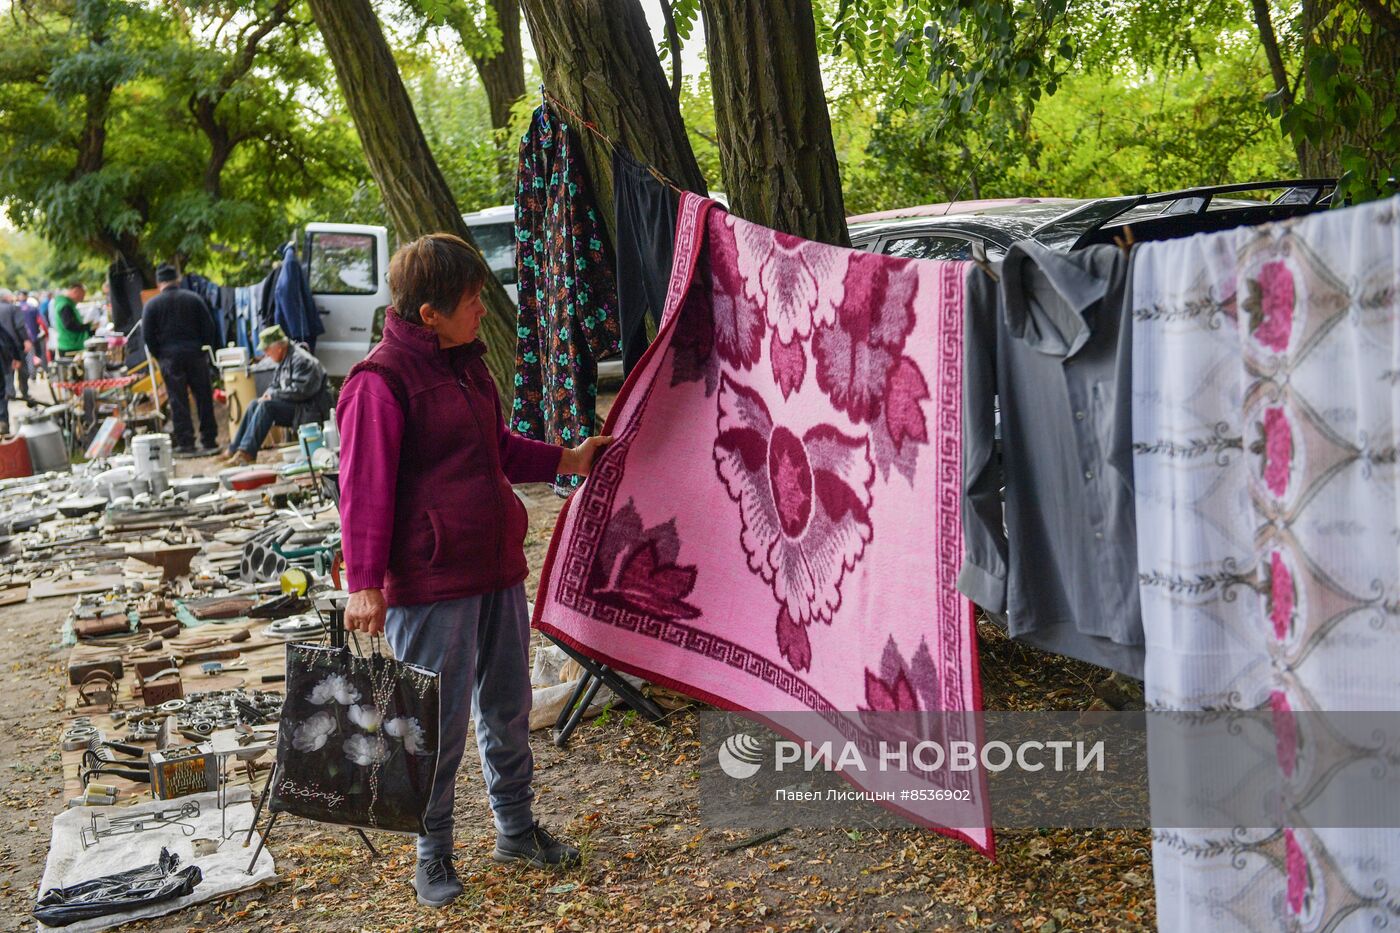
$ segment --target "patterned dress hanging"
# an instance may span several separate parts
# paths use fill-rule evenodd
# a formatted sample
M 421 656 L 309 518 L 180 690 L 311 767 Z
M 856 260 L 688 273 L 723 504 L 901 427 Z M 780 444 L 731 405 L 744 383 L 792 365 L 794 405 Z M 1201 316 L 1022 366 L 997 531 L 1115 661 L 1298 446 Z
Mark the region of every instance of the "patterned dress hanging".
M 573 132 L 544 104 L 537 109 L 521 142 L 516 205 L 516 222 L 519 317 L 512 430 L 527 437 L 572 447 L 596 433 L 597 361 L 621 351 L 613 257 Z M 577 484 L 578 477 L 559 477 L 555 483 L 562 492 Z

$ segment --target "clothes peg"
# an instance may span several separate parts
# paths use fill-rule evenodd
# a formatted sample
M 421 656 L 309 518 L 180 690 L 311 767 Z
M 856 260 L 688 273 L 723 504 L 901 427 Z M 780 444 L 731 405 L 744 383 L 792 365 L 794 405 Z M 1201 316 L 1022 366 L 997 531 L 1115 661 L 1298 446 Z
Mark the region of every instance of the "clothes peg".
M 999 276 L 988 259 L 984 242 L 980 240 L 972 240 L 970 244 L 972 262 L 988 276 L 994 282 L 999 282 Z

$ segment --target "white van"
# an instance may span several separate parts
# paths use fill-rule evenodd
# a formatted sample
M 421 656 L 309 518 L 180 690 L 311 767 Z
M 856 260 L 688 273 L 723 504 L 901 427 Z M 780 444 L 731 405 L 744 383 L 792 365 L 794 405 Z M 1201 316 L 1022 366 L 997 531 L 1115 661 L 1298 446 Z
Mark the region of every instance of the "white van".
M 382 334 L 383 316 L 390 302 L 387 280 L 389 257 L 389 238 L 387 228 L 376 225 L 308 223 L 300 250 L 317 310 L 326 329 L 316 343 L 316 354 L 332 378 L 343 379 L 351 367 L 366 355 Z M 514 206 L 504 205 L 462 215 L 493 272 L 514 302 L 519 301 L 516 283 Z M 599 380 L 620 380 L 622 375 L 620 357 L 599 362 Z

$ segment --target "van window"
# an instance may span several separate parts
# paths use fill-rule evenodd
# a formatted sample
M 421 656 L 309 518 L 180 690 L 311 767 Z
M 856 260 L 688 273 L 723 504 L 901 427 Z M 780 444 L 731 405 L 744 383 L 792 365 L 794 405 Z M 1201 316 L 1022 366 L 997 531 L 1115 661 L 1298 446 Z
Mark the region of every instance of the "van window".
M 312 293 L 336 295 L 363 295 L 377 293 L 376 244 L 373 235 L 348 233 L 317 232 L 310 234 L 310 242 L 308 275 Z
M 470 232 L 483 254 L 493 274 L 503 286 L 517 284 L 515 241 L 515 228 L 513 223 L 489 223 L 469 226 Z

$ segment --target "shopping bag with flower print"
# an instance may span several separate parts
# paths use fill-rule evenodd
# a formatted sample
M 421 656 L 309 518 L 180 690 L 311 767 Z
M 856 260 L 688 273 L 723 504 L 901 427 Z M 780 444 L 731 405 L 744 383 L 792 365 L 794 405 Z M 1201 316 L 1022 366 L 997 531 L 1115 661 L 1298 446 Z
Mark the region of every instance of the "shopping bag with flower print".
M 287 648 L 285 701 L 279 728 L 276 766 L 271 782 L 270 808 L 321 822 L 400 832 L 424 834 L 423 818 L 431 796 L 439 749 L 439 674 L 375 652 L 362 657 L 348 648 L 294 643 Z

